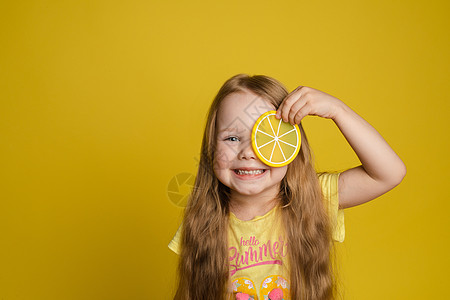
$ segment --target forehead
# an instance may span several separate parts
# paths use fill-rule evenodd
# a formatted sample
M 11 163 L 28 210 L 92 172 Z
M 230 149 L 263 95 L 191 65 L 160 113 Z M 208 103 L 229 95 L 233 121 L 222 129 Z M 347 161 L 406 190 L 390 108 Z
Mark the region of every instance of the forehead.
M 226 128 L 232 128 L 241 129 L 246 128 L 251 130 L 254 124 L 260 115 L 271 110 L 275 110 L 275 106 L 260 96 L 247 91 L 245 92 L 235 92 L 225 97 L 220 104 L 217 116 L 217 126 L 219 130 Z

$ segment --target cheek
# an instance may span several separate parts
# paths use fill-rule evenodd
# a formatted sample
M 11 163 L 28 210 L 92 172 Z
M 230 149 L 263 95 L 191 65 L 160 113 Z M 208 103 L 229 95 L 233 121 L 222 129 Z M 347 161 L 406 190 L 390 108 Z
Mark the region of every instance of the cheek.
M 280 167 L 274 168 L 276 167 L 270 167 L 270 171 L 272 175 L 272 178 L 276 180 L 277 181 L 281 181 L 285 176 L 287 172 L 287 166 L 282 166 L 284 167 Z
M 219 150 L 215 153 L 213 165 L 214 173 L 218 180 L 224 185 L 229 187 L 229 178 L 230 176 L 229 171 L 231 164 L 230 155 L 225 152 Z
M 217 171 L 218 171 L 230 168 L 232 159 L 230 153 L 228 153 L 219 147 L 216 152 L 214 158 L 214 170 Z

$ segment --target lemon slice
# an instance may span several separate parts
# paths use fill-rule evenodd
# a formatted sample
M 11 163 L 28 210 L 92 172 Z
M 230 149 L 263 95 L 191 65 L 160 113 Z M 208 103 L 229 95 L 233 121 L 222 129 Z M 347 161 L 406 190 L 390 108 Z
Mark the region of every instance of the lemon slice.
M 301 134 L 298 125 L 293 125 L 275 117 L 277 111 L 268 111 L 260 116 L 253 127 L 252 132 L 252 148 L 259 159 L 264 163 L 272 167 L 281 167 L 286 165 L 293 161 L 298 154 L 301 144 Z

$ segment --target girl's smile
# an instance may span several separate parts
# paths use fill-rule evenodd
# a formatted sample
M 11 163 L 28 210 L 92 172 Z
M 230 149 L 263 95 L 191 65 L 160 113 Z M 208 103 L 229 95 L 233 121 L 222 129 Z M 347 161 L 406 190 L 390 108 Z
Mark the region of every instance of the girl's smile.
M 239 179 L 246 180 L 258 179 L 259 178 L 266 174 L 266 169 L 246 168 L 237 168 L 239 169 L 234 169 L 234 171 L 236 175 Z

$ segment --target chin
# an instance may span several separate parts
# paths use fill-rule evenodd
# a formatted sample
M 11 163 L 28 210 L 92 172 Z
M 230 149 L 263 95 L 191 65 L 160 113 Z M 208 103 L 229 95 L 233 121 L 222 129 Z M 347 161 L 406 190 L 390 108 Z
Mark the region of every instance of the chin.
M 242 195 L 250 196 L 259 194 L 263 192 L 263 190 L 257 189 L 250 189 L 252 190 L 246 189 L 242 190 L 238 189 L 236 189 L 237 192 Z

